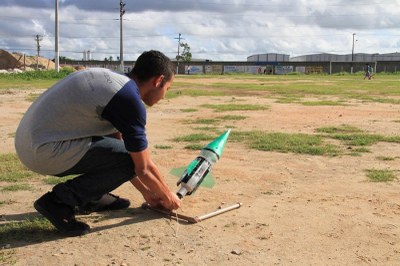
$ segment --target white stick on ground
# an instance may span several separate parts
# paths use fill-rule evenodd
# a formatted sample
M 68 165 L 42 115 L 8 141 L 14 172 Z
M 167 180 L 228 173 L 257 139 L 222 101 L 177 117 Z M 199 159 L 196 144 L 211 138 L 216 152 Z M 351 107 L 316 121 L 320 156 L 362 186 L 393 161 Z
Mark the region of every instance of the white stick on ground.
M 143 203 L 141 208 L 152 210 L 169 216 L 174 219 L 178 220 L 182 220 L 187 222 L 190 223 L 197 223 L 204 220 L 218 215 L 234 209 L 240 208 L 242 205 L 242 203 L 237 203 L 227 207 L 218 209 L 218 210 L 199 216 L 193 217 L 181 214 L 171 211 L 163 209 L 155 208 L 151 207 L 148 203 Z

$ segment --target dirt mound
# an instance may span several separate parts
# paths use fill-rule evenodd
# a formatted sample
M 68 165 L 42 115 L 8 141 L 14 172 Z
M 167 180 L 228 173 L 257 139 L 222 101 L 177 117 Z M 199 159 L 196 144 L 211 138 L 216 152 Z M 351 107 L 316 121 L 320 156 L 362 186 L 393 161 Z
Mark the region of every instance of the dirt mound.
M 0 50 L 0 69 L 10 69 L 33 70 L 37 69 L 46 70 L 50 70 L 56 68 L 54 62 L 47 58 L 40 57 L 34 56 L 30 56 L 20 53 L 10 53 L 4 50 Z

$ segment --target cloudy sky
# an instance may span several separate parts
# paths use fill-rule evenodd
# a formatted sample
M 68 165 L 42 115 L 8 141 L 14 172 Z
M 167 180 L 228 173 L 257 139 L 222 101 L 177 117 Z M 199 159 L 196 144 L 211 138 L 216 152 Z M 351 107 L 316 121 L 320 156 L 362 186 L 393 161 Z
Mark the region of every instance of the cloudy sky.
M 354 53 L 383 53 L 400 52 L 400 0 L 267 0 L 261 1 L 257 0 L 124 0 L 126 11 L 123 17 L 124 60 L 135 60 L 142 51 L 153 49 L 160 50 L 173 59 L 177 54 L 179 32 L 183 42 L 187 43 L 194 58 L 198 59 L 246 61 L 248 56 L 255 54 L 272 53 L 280 53 L 292 56 L 319 53 L 351 54 L 354 34 Z M 83 59 L 83 51 L 91 50 L 93 59 L 102 60 L 111 56 L 116 60 L 120 52 L 120 23 L 119 18 L 120 0 L 59 0 L 59 46 L 60 56 L 76 59 Z M 0 48 L 12 52 L 20 52 L 35 56 L 37 52 L 36 34 L 40 36 L 40 55 L 54 59 L 55 27 L 55 0 L 0 0 Z

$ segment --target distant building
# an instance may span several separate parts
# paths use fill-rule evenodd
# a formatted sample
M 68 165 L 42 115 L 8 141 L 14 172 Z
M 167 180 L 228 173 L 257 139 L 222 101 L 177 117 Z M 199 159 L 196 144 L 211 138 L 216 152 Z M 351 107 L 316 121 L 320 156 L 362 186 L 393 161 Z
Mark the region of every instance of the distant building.
M 88 51 L 83 51 L 83 57 L 82 61 L 91 61 L 92 59 L 92 55 L 90 50 L 86 50 Z
M 288 62 L 290 56 L 285 54 L 269 53 L 265 54 L 262 54 L 252 55 L 248 57 L 247 58 L 247 62 Z
M 290 58 L 289 62 L 365 62 L 388 61 L 400 61 L 400 53 L 396 53 L 380 54 L 373 54 L 359 53 L 342 55 L 332 54 L 325 53 L 319 54 L 304 55 Z

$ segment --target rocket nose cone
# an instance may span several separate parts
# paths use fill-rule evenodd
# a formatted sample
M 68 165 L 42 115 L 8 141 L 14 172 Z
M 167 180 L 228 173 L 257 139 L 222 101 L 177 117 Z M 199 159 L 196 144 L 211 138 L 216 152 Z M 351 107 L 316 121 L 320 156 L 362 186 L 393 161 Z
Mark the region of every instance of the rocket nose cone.
M 229 136 L 231 129 L 229 129 L 211 142 L 204 148 L 207 149 L 214 151 L 218 156 L 219 157 L 221 157 L 223 150 Z

